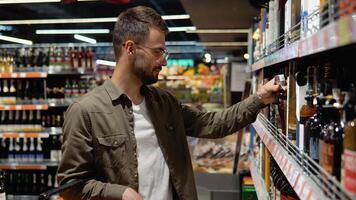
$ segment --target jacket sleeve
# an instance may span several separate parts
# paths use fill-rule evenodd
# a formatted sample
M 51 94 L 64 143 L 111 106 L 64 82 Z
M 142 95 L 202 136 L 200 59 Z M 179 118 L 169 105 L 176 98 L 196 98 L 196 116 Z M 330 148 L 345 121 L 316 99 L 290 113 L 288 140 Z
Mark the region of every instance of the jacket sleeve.
M 220 112 L 202 112 L 188 106 L 182 105 L 182 114 L 183 116 L 185 129 L 188 136 L 204 138 L 220 138 L 233 133 L 244 127 L 249 124 L 255 121 L 260 109 L 264 107 L 264 104 L 260 102 L 260 100 L 256 94 L 250 96 L 244 100 Z
M 95 180 L 96 174 L 100 169 L 96 169 L 93 153 L 93 139 L 91 131 L 90 120 L 88 113 L 80 103 L 76 102 L 71 105 L 66 112 L 63 129 L 62 159 L 59 165 L 57 176 L 60 185 L 74 179 L 82 179 L 90 177 L 94 178 L 88 181 L 84 185 L 69 189 L 60 195 L 66 199 L 100 199 L 113 200 L 122 199 L 122 196 L 127 186 L 120 185 L 101 182 L 102 181 Z

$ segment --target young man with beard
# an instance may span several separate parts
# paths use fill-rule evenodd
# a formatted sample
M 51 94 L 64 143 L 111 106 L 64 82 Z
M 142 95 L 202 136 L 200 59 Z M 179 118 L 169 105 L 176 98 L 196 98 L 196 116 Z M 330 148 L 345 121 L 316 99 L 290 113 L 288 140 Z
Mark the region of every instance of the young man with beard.
M 168 28 L 162 18 L 153 9 L 145 7 L 135 7 L 122 12 L 119 16 L 114 28 L 113 41 L 116 59 L 116 66 L 112 78 L 71 105 L 67 110 L 63 130 L 62 160 L 58 170 L 58 178 L 61 185 L 73 179 L 93 178 L 81 186 L 61 194 L 67 199 L 105 199 L 112 200 L 116 199 L 131 200 L 196 200 L 197 196 L 186 136 L 205 138 L 220 138 L 237 131 L 255 120 L 260 108 L 274 101 L 276 92 L 281 88 L 271 81 L 262 87 L 257 93 L 221 112 L 201 112 L 181 104 L 169 93 L 164 90 L 148 86 L 157 81 L 159 72 L 166 63 L 168 54 L 165 45 L 165 37 L 168 32 Z

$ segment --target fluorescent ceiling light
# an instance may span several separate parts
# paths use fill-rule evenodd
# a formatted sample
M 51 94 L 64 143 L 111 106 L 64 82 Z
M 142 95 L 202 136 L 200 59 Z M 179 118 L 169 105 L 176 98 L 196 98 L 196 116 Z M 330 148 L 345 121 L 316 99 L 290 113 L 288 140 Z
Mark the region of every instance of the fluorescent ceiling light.
M 248 46 L 248 42 L 201 42 L 200 44 L 204 46 L 215 46 L 217 47 L 222 46 L 226 47 L 231 46 Z
M 88 37 L 76 34 L 74 36 L 75 39 L 79 40 L 93 44 L 97 43 L 96 42 L 96 40 Z
M 78 23 L 113 23 L 117 21 L 117 17 L 108 17 L 106 18 L 80 18 L 60 19 L 40 19 L 20 20 L 6 20 L 0 21 L 0 25 L 7 25 L 36 24 L 57 24 Z M 185 14 L 181 15 L 164 15 L 161 17 L 165 20 L 185 19 L 189 19 L 191 17 L 188 15 Z
M 171 20 L 186 19 L 190 19 L 190 15 L 186 14 L 181 14 L 179 15 L 163 15 L 162 18 L 164 20 Z
M 43 30 L 36 30 L 36 34 L 105 34 L 110 33 L 110 30 L 108 29 L 45 29 Z
M 116 66 L 116 62 L 112 61 L 102 60 L 98 59 L 97 61 L 96 59 L 96 64 L 108 66 L 111 66 L 115 67 Z
M 1 35 L 0 36 L 0 40 L 8 41 L 11 42 L 23 44 L 28 45 L 32 45 L 33 43 L 32 41 L 18 38 L 12 37 Z
M 181 27 L 170 27 L 168 28 L 170 32 L 180 32 L 184 31 L 183 32 L 185 31 L 196 30 L 196 27 L 194 26 L 183 26 Z
M 185 32 L 190 33 L 195 33 L 212 34 L 221 34 L 238 33 L 247 33 L 245 34 L 249 33 L 249 30 L 247 29 L 197 29 L 195 30 L 189 30 Z
M 0 0 L 0 4 L 11 4 L 28 3 L 48 3 L 61 2 L 61 0 Z M 97 1 L 95 0 L 77 0 L 78 2 L 89 1 Z

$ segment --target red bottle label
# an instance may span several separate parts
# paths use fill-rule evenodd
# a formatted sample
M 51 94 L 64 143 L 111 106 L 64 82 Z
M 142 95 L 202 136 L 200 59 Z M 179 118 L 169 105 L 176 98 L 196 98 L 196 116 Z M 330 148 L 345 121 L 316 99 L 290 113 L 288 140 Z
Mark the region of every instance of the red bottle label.
M 345 172 L 344 177 L 344 181 L 343 181 L 345 189 L 350 192 L 354 194 L 356 194 L 356 151 L 350 151 L 352 150 L 345 149 L 344 152 L 344 166 Z

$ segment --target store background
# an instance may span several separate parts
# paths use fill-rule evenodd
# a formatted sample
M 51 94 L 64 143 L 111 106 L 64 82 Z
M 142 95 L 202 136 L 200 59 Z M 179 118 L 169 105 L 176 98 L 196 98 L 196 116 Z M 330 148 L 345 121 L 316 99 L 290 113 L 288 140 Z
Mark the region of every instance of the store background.
M 26 0 L 0 0 L 0 170 L 5 171 L 5 179 L 0 172 L 0 197 L 3 190 L 2 183 L 6 184 L 7 199 L 36 199 L 40 193 L 58 187 L 55 176 L 57 166 L 60 159 L 61 131 L 65 111 L 71 102 L 101 84 L 110 76 L 115 66 L 112 45 L 112 31 L 117 15 L 127 8 L 139 5 L 149 6 L 165 17 L 182 17 L 185 19 L 167 19 L 166 23 L 172 30 L 166 38 L 166 45 L 170 55 L 167 66 L 162 69 L 157 86 L 169 90 L 183 103 L 208 111 L 219 111 L 255 92 L 259 85 L 281 73 L 289 85 L 286 99 L 265 108 L 254 124 L 225 139 L 211 140 L 188 138 L 200 200 L 235 199 L 319 199 L 352 199 L 355 188 L 349 184 L 346 192 L 345 182 L 355 180 L 352 168 L 346 168 L 347 180 L 343 174 L 343 160 L 335 162 L 328 154 L 328 163 L 322 163 L 307 151 L 303 141 L 308 135 L 302 135 L 299 110 L 303 106 L 315 112 L 315 107 L 306 105 L 305 96 L 315 99 L 322 97 L 317 85 L 322 85 L 328 103 L 333 98 L 338 105 L 332 105 L 342 113 L 350 112 L 355 103 L 352 97 L 355 70 L 350 64 L 355 53 L 356 33 L 355 0 L 223 0 L 219 1 L 207 0 L 149 0 L 109 0 L 105 1 L 87 0 L 65 0 L 49 3 L 30 3 Z M 94 34 L 79 34 L 97 40 L 94 44 L 77 40 L 73 34 L 36 34 L 36 30 L 47 29 L 104 29 L 108 33 Z M 346 146 L 349 158 L 356 149 L 355 128 L 352 114 L 345 118 L 343 113 L 336 125 L 348 125 Z M 74 23 L 57 23 L 42 21 L 52 19 L 89 19 L 94 20 L 105 18 L 106 22 Z M 6 35 L 31 41 L 32 46 L 6 41 Z M 335 131 L 339 136 L 330 143 L 337 149 L 340 145 L 340 132 Z M 311 84 L 315 91 L 306 93 Z M 344 105 L 348 105 L 351 109 L 343 111 Z M 334 154 L 341 158 L 341 151 Z M 353 163 L 352 159 L 347 159 L 348 163 Z

